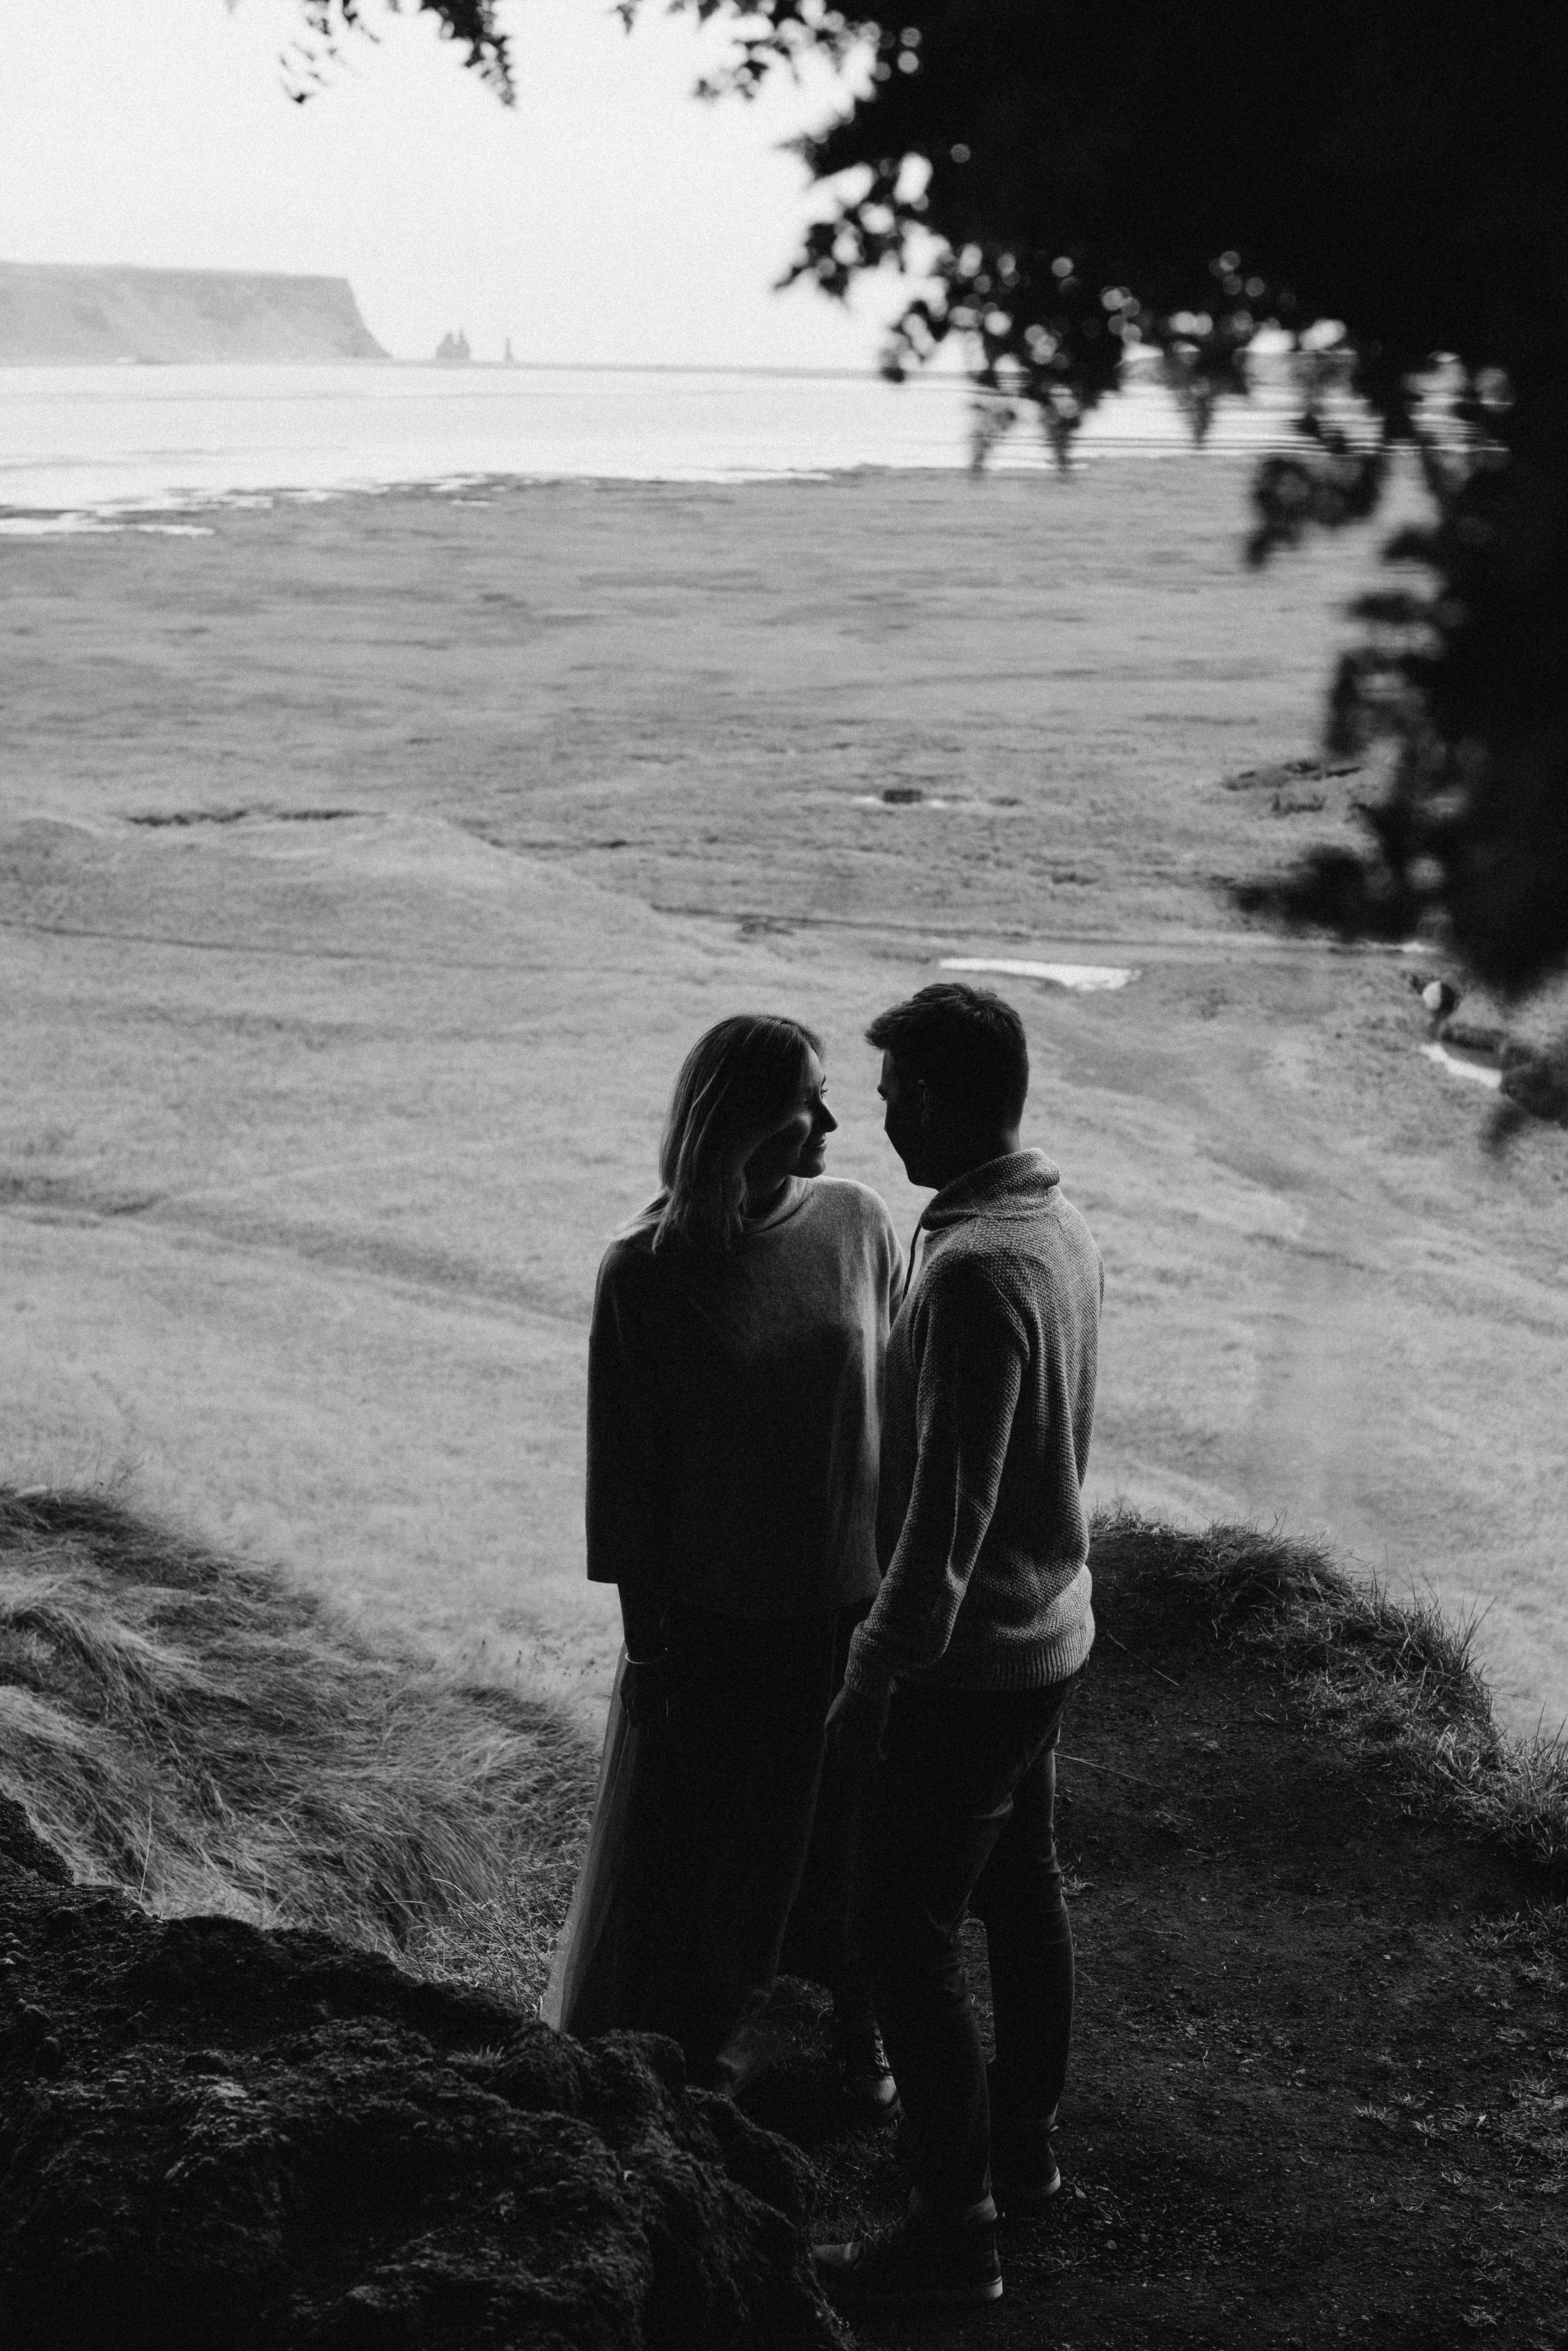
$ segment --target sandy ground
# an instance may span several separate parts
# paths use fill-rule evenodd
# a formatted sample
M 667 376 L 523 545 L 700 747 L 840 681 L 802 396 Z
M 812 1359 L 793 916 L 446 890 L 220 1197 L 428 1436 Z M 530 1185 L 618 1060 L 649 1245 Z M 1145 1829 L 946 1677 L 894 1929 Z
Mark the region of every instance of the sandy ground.
M 348 1601 L 497 1675 L 546 1682 L 593 1722 L 615 1640 L 614 1605 L 581 1582 L 581 1427 L 587 1313 L 601 1247 L 648 1192 L 662 1102 L 685 1045 L 708 1020 L 746 1003 L 794 1008 L 823 1028 L 841 1130 L 831 1165 L 880 1186 L 905 1228 L 920 1207 L 880 1135 L 864 1019 L 956 954 L 1113 963 L 1138 973 L 1124 990 L 1079 997 L 1044 981 L 1006 982 L 1029 1020 L 1037 1071 L 1028 1136 L 1056 1155 L 1105 1252 L 1109 1290 L 1092 1492 L 1191 1520 L 1248 1513 L 1329 1535 L 1375 1571 L 1485 1614 L 1479 1640 L 1508 1720 L 1568 1712 L 1561 1366 L 1568 1321 L 1563 1134 L 1534 1128 L 1502 1159 L 1486 1150 L 1487 1094 L 1421 1057 L 1426 1029 L 1397 957 L 1278 940 L 1238 922 L 1214 884 L 1345 828 L 1368 776 L 1227 790 L 1240 770 L 1311 750 L 1344 598 L 1372 574 L 1375 536 L 1345 537 L 1258 577 L 1239 563 L 1246 473 L 1225 460 L 1107 463 L 1070 483 L 877 476 L 736 489 L 497 486 L 482 504 L 417 494 L 221 514 L 210 537 L 7 540 L 0 562 L 7 701 L 0 801 L 0 928 L 8 1079 L 0 1110 L 0 1402 L 8 1475 L 39 1480 L 119 1473 L 214 1540 L 286 1560 Z

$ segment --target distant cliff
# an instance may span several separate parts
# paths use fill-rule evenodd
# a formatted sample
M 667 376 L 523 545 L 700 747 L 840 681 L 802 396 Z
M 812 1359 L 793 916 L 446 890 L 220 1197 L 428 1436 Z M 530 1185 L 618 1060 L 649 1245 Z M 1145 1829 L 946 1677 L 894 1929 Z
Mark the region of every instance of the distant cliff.
M 0 364 L 37 363 L 256 361 L 320 361 L 387 356 L 365 327 L 347 279 L 265 273 L 0 263 Z

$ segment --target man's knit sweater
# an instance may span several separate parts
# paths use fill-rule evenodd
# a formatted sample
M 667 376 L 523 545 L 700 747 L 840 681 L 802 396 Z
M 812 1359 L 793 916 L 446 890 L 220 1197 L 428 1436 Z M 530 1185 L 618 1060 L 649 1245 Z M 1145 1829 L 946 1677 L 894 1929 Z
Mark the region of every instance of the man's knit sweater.
M 1086 1661 L 1093 1638 L 1087 1523 L 1081 1495 L 1092 1424 L 1103 1266 L 1086 1223 L 1061 1195 L 1058 1169 L 1031 1150 L 988 1162 L 938 1192 L 921 1220 L 925 1249 L 892 1330 L 886 1372 L 876 1531 L 884 1576 L 870 1614 L 852 1643 L 846 1681 L 873 1697 L 898 1680 L 998 1691 L 1041 1687 L 1064 1679 Z

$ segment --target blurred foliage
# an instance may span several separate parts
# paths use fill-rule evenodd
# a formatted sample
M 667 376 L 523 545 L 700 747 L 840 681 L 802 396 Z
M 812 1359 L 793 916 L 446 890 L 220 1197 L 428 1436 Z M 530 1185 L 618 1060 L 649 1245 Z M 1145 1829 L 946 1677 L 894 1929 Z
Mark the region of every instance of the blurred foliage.
M 304 104 L 319 89 L 326 86 L 340 57 L 339 37 L 347 32 L 375 37 L 367 15 L 366 0 L 298 0 L 303 33 L 281 59 L 287 92 L 298 103 Z M 414 14 L 429 14 L 438 20 L 443 35 L 461 44 L 466 51 L 464 62 L 490 85 L 504 104 L 512 104 L 514 94 L 508 45 L 497 22 L 497 0 L 413 0 Z M 405 0 L 378 0 L 389 14 L 402 14 Z
M 1479 976 L 1520 991 L 1568 963 L 1568 729 L 1563 655 L 1568 499 L 1563 438 L 1568 254 L 1568 12 L 1558 0 L 1319 0 L 1291 10 L 1228 0 L 1175 9 L 1165 0 L 908 0 L 891 13 L 816 0 L 669 0 L 730 37 L 703 94 L 753 96 L 770 74 L 824 58 L 836 72 L 844 104 L 800 150 L 829 205 L 808 229 L 793 271 L 836 297 L 887 264 L 911 275 L 915 289 L 892 329 L 883 365 L 895 378 L 958 338 L 976 384 L 976 462 L 1023 415 L 1037 417 L 1060 458 L 1136 351 L 1164 373 L 1201 439 L 1219 401 L 1246 394 L 1260 329 L 1283 330 L 1301 395 L 1296 446 L 1264 462 L 1255 483 L 1252 559 L 1375 510 L 1397 446 L 1414 449 L 1433 497 L 1433 521 L 1390 543 L 1398 585 L 1361 602 L 1362 638 L 1344 657 L 1329 699 L 1332 747 L 1385 747 L 1389 778 L 1362 854 L 1335 850 L 1241 893 L 1247 906 L 1360 935 L 1404 936 L 1427 918 Z M 506 55 L 485 0 L 423 0 L 504 86 Z M 629 25 L 647 0 L 620 0 Z

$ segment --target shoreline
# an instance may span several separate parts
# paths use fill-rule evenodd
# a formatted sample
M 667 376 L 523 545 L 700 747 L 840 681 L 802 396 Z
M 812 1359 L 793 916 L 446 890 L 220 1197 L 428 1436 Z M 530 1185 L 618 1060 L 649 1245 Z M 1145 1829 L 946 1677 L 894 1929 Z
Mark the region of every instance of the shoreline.
M 720 482 L 842 476 L 871 466 L 912 475 L 965 474 L 970 469 L 973 386 L 955 372 L 892 384 L 876 373 L 534 362 L 517 366 L 357 360 L 336 365 L 229 363 L 0 369 L 0 413 L 7 455 L 0 475 L 0 506 L 17 513 L 101 511 L 110 505 L 238 495 L 527 480 Z M 1168 455 L 1211 465 L 1291 444 L 1296 404 L 1270 392 L 1224 407 L 1203 445 L 1196 445 L 1173 393 L 1146 381 L 1106 402 L 1084 421 L 1073 469 Z M 1059 471 L 1036 422 L 1024 416 L 988 461 L 991 479 Z
M 385 479 L 347 479 L 329 485 L 281 481 L 172 489 L 145 496 L 59 504 L 15 504 L 0 499 L 0 528 L 15 534 L 48 526 L 82 530 L 145 528 L 194 514 L 385 498 L 443 498 L 461 504 L 559 488 L 628 495 L 638 491 L 750 490 L 894 482 L 917 486 L 962 481 L 979 497 L 997 481 L 1019 479 L 1068 486 L 1107 465 L 1245 462 L 1289 443 L 1210 444 L 1200 450 L 1153 437 L 1145 442 L 1084 446 L 1061 466 L 1046 452 L 999 457 L 978 477 L 964 459 L 946 465 L 857 462 L 836 466 L 738 467 L 663 471 L 438 471 Z

